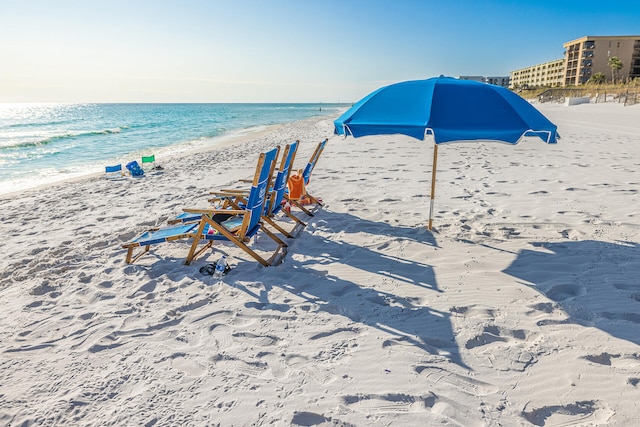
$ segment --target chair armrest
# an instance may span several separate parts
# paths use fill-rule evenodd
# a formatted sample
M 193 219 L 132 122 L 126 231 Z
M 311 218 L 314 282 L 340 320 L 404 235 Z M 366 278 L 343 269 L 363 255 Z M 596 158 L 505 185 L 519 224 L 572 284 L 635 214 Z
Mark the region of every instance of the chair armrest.
M 233 195 L 244 194 L 248 194 L 249 192 L 248 190 L 240 189 L 224 189 L 222 190 L 214 191 L 210 192 L 210 194 L 215 195 Z
M 230 191 L 228 192 L 219 192 L 211 193 L 214 197 L 221 198 L 230 198 L 247 197 L 249 194 L 249 192 L 244 192 L 239 191 L 235 192 Z
M 244 210 L 231 209 L 233 210 L 225 209 L 217 209 L 213 208 L 205 209 L 198 209 L 184 208 L 183 211 L 188 213 L 203 214 L 201 215 L 209 214 L 213 215 L 218 214 L 241 215 L 247 212 Z

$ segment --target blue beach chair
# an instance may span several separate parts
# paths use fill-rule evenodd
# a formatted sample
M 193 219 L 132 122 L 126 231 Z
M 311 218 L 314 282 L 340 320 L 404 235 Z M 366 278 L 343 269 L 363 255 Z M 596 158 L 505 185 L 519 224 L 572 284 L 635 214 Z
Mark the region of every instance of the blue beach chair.
M 262 214 L 263 220 L 287 237 L 293 237 L 298 226 L 306 227 L 306 224 L 288 211 L 283 209 L 283 204 L 285 193 L 287 188 L 286 184 L 290 175 L 299 144 L 299 140 L 286 145 L 281 158 L 279 167 L 275 176 L 269 186 L 267 202 L 263 213 Z M 245 189 L 227 189 L 211 192 L 215 197 L 208 201 L 215 204 L 218 209 L 243 209 L 247 204 L 247 197 L 250 192 Z M 202 215 L 195 213 L 184 212 L 169 221 L 169 224 L 183 223 L 199 221 Z M 296 223 L 292 229 L 288 231 L 283 228 L 280 224 L 275 223 L 274 218 L 282 211 Z M 253 179 L 240 181 L 252 183 Z M 275 169 L 276 161 L 273 167 Z M 271 174 L 273 177 L 273 170 Z
M 268 189 L 279 149 L 279 148 L 261 154 L 258 163 L 250 191 L 246 197 L 246 204 L 243 208 L 236 204 L 233 209 L 217 209 L 213 208 L 201 209 L 183 209 L 188 213 L 201 215 L 195 235 L 199 238 L 194 238 L 186 260 L 186 265 L 212 246 L 215 241 L 228 241 L 235 244 L 264 266 L 269 266 L 280 261 L 287 251 L 287 244 L 265 227 L 262 221 L 264 209 L 268 199 Z M 277 246 L 269 259 L 265 259 L 247 245 L 251 238 L 256 235 L 260 230 L 270 237 Z M 222 222 L 217 218 L 233 215 Z M 206 243 L 203 247 L 198 248 L 203 239 Z
M 306 227 L 306 224 L 288 210 L 283 208 L 283 203 L 285 200 L 285 195 L 287 188 L 287 184 L 297 152 L 299 141 L 295 142 L 286 146 L 284 151 L 282 160 L 280 166 L 274 179 L 268 203 L 263 216 L 264 221 L 280 232 L 284 235 L 290 238 L 294 237 L 297 226 Z M 276 216 L 282 212 L 295 223 L 293 228 L 289 230 L 284 229 L 281 225 L 275 222 Z
M 207 200 L 213 204 L 213 209 L 243 209 L 247 203 L 247 197 L 250 191 L 245 189 L 222 189 L 224 190 L 213 191 L 209 193 L 215 197 Z M 167 222 L 170 224 L 194 222 L 199 221 L 202 215 L 198 213 L 183 212 Z M 269 171 L 270 180 L 268 188 L 271 189 L 271 182 L 276 164 L 274 160 Z M 254 177 L 250 179 L 243 179 L 238 182 L 253 184 Z M 277 152 L 279 153 L 280 147 L 276 147 Z
M 140 177 L 144 175 L 144 171 L 140 166 L 137 161 L 134 160 L 126 164 L 127 169 L 133 177 Z
M 197 225 L 195 222 L 188 224 L 184 224 L 152 229 L 144 232 L 121 246 L 127 249 L 126 261 L 127 265 L 133 263 L 150 250 L 151 245 L 182 239 L 190 238 L 194 236 L 194 231 Z M 139 247 L 143 247 L 142 251 L 134 255 L 134 250 Z
M 190 238 L 194 241 L 184 264 L 190 264 L 193 259 L 211 246 L 214 240 L 230 240 L 246 251 L 265 266 L 271 265 L 274 261 L 277 254 L 282 249 L 285 255 L 287 245 L 265 228 L 265 233 L 271 237 L 279 245 L 270 260 L 265 260 L 247 246 L 244 242 L 263 228 L 259 218 L 266 202 L 266 187 L 270 179 L 271 164 L 275 161 L 278 152 L 277 148 L 261 154 L 256 169 L 256 177 L 249 196 L 252 208 L 242 209 L 225 209 L 221 210 L 209 209 L 196 210 L 192 209 L 185 209 L 186 212 L 197 213 L 199 218 L 197 222 L 186 223 L 148 230 L 121 246 L 127 250 L 126 263 L 133 263 L 148 251 L 152 245 L 177 240 Z M 201 239 L 207 242 L 204 248 L 196 252 L 198 246 Z M 135 248 L 144 247 L 140 253 L 134 254 Z
M 306 227 L 306 224 L 288 210 L 283 209 L 283 205 L 287 188 L 287 184 L 299 145 L 299 141 L 294 142 L 286 145 L 276 174 L 269 187 L 268 198 L 262 217 L 263 221 L 268 224 L 287 237 L 292 238 L 294 237 L 299 226 Z M 247 205 L 247 192 L 244 190 L 222 190 L 220 191 L 211 193 L 217 197 L 208 201 L 215 203 L 222 203 L 224 207 L 229 207 L 239 209 Z M 276 222 L 276 218 L 282 212 L 295 223 L 291 230 L 287 230 L 280 224 Z M 180 218 L 184 220 L 190 220 L 194 219 L 186 214 Z
M 106 166 L 105 169 L 105 174 L 106 178 L 111 178 L 122 177 L 124 174 L 121 163 L 117 165 L 111 166 Z
M 309 161 L 305 167 L 303 173 L 303 177 L 306 185 L 308 185 L 310 180 L 311 174 L 317 163 L 325 147 L 328 140 L 326 139 L 318 144 L 316 148 Z

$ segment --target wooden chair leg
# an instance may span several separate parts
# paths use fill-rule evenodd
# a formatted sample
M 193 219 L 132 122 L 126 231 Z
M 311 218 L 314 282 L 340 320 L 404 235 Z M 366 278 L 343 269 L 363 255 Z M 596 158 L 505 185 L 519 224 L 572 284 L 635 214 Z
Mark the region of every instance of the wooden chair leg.
M 127 264 L 132 264 L 136 262 L 142 256 L 149 251 L 150 247 L 150 245 L 146 245 L 144 249 L 140 252 L 134 256 L 134 248 L 137 246 L 129 246 L 127 251 L 126 260 L 125 260 Z
M 198 255 L 202 253 L 203 250 L 197 251 L 198 246 L 204 231 L 206 225 L 206 221 L 201 220 L 196 233 L 193 237 L 193 241 L 187 256 L 185 260 L 185 265 L 189 265 L 194 258 Z M 208 242 L 209 248 L 212 242 Z M 204 247 L 207 248 L 207 246 Z
M 289 238 L 293 238 L 294 237 L 291 233 L 287 231 L 273 220 L 272 218 L 268 217 L 263 217 L 264 222 L 265 221 L 274 228 L 284 235 Z

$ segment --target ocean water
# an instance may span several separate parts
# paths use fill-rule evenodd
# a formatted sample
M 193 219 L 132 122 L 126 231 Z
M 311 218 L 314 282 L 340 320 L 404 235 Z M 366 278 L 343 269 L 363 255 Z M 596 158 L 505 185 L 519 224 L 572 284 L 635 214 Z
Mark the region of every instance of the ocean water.
M 38 185 L 104 171 L 106 166 L 126 163 L 154 153 L 156 158 L 214 144 L 219 137 L 260 129 L 270 125 L 287 123 L 316 116 L 338 114 L 348 105 L 338 104 L 0 104 L 0 193 L 8 193 L 34 187 Z

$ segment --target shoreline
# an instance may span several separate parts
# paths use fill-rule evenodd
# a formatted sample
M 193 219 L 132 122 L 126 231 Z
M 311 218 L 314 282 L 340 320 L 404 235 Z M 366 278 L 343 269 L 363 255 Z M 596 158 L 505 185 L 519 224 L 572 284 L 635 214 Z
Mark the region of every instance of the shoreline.
M 263 128 L 248 132 L 238 132 L 238 135 L 231 134 L 213 138 L 210 138 L 209 146 L 202 145 L 198 147 L 193 147 L 162 157 L 156 162 L 175 160 L 185 156 L 212 151 L 232 145 L 241 144 L 250 140 L 254 137 L 259 137 L 264 134 L 268 134 L 274 128 L 283 125 L 272 125 L 265 129 Z M 18 190 L 14 190 L 4 193 L 0 189 L 0 199 L 7 197 L 13 197 L 24 192 L 33 191 L 43 191 L 50 187 L 54 186 L 80 182 L 93 179 L 100 178 L 105 176 L 105 172 L 88 172 L 78 176 L 63 178 L 53 181 L 39 184 Z M 192 141 L 188 141 L 179 143 L 169 147 L 162 147 L 164 149 L 176 151 L 174 147 L 192 143 Z M 124 171 L 124 164 L 121 163 Z M 156 150 L 160 152 L 163 150 Z M 132 178 L 127 176 L 126 178 Z
M 299 122 L 323 120 L 333 118 L 334 114 L 323 116 L 317 116 L 297 121 L 279 124 L 253 127 L 240 129 L 215 137 L 198 140 L 184 141 L 158 149 L 153 153 L 146 154 L 155 154 L 157 163 L 173 161 L 191 155 L 205 153 L 248 142 L 265 136 L 283 126 L 292 125 Z M 105 172 L 87 172 L 76 176 L 61 178 L 47 182 L 30 185 L 15 190 L 11 189 L 4 192 L 0 187 L 0 199 L 14 197 L 24 192 L 33 191 L 42 191 L 52 186 L 104 177 Z M 126 158 L 131 158 L 136 154 L 153 150 L 146 149 L 129 154 Z M 121 160 L 122 167 L 124 171 L 124 164 Z M 139 160 L 138 156 L 133 160 Z

